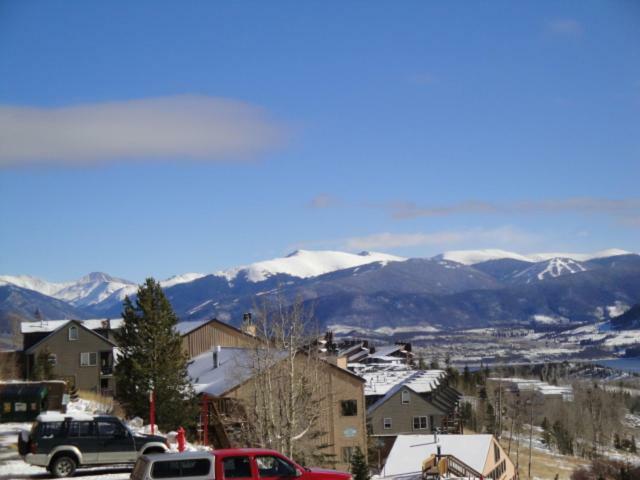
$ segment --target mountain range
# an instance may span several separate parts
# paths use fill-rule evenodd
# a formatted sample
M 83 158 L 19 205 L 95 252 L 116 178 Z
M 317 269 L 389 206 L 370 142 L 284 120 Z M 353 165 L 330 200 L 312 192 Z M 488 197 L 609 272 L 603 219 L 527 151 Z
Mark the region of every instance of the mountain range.
M 451 251 L 429 258 L 406 258 L 375 252 L 348 253 L 344 252 L 299 250 L 287 256 L 209 274 L 191 273 L 174 276 L 160 283 L 181 320 L 198 320 L 214 317 L 237 324 L 245 312 L 257 308 L 278 293 L 285 303 L 298 299 L 313 307 L 315 316 L 321 325 L 346 325 L 369 328 L 415 326 L 434 327 L 442 329 L 484 326 L 598 321 L 612 317 L 640 301 L 640 255 L 614 249 L 591 254 L 545 253 L 524 255 L 500 250 Z M 73 282 L 54 283 L 28 276 L 0 276 L 0 331 L 10 332 L 12 323 L 20 319 L 34 319 L 36 310 L 48 319 L 69 318 L 119 317 L 125 295 L 134 296 L 137 289 L 136 283 L 95 271 Z

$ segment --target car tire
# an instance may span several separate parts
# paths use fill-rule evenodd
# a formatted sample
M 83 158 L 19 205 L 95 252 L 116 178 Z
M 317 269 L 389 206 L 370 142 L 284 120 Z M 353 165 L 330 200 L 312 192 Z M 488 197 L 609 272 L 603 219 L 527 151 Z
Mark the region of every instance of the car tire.
M 64 478 L 72 476 L 76 470 L 77 464 L 76 459 L 69 455 L 61 455 L 53 459 L 50 465 L 50 470 L 53 476 L 57 478 Z

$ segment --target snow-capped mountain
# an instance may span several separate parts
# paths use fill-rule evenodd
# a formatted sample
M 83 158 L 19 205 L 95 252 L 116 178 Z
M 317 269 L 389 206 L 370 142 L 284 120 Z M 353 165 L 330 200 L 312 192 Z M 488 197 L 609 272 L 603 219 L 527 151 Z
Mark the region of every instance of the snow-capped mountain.
M 261 282 L 274 275 L 283 274 L 299 278 L 307 278 L 317 276 L 335 271 L 364 265 L 377 262 L 384 264 L 394 261 L 403 261 L 407 258 L 381 253 L 371 252 L 363 252 L 356 254 L 337 251 L 319 251 L 297 250 L 285 257 L 253 263 L 249 265 L 218 272 L 214 275 L 225 277 L 229 282 L 241 276 L 251 282 Z
M 570 259 L 582 262 L 590 260 L 631 254 L 631 252 L 619 249 L 609 249 L 591 253 L 541 253 L 523 254 L 497 249 L 483 249 L 481 250 L 460 250 L 448 251 L 436 256 L 435 258 L 458 262 L 467 265 L 474 265 L 480 263 L 494 260 L 511 259 L 526 262 L 535 263 L 558 258 Z
M 32 290 L 46 295 L 53 296 L 59 291 L 64 288 L 70 286 L 74 282 L 59 283 L 49 282 L 32 276 L 26 275 L 11 276 L 9 275 L 0 275 L 0 285 L 14 285 L 28 290 Z
M 542 281 L 548 279 L 587 271 L 589 267 L 588 265 L 569 258 L 561 258 L 552 258 L 548 260 L 539 262 L 517 273 L 512 276 L 513 281 L 519 283 L 530 283 L 536 281 Z
M 199 320 L 214 317 L 234 323 L 263 300 L 268 301 L 277 291 L 286 302 L 301 298 L 310 305 L 320 323 L 348 325 L 362 328 L 397 327 L 427 323 L 438 327 L 528 324 L 534 319 L 557 318 L 572 322 L 602 321 L 615 315 L 608 310 L 611 305 L 632 305 L 640 301 L 640 255 L 613 250 L 588 254 L 521 254 L 500 250 L 479 250 L 448 252 L 430 259 L 418 258 L 409 259 L 381 253 L 354 253 L 300 250 L 284 257 L 259 262 L 210 274 L 190 273 L 175 276 L 160 282 L 180 320 Z M 48 319 L 71 315 L 75 318 L 118 317 L 122 310 L 122 301 L 125 295 L 136 295 L 137 284 L 101 273 L 92 273 L 75 282 L 53 283 L 27 276 L 0 276 L 0 331 L 10 332 L 10 322 L 17 318 L 32 318 L 37 307 Z
M 137 288 L 136 284 L 127 280 L 117 278 L 101 272 L 92 272 L 60 290 L 53 295 L 57 299 L 64 300 L 75 306 L 88 306 L 97 304 L 110 297 L 118 291 L 118 296 L 121 300 Z

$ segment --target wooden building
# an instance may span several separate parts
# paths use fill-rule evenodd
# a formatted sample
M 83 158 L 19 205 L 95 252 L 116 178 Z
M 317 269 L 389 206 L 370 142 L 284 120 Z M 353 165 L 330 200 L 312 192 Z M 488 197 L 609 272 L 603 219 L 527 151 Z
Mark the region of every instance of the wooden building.
M 210 442 L 218 448 L 233 446 L 233 430 L 236 425 L 241 428 L 243 409 L 251 407 L 258 383 L 255 377 L 255 372 L 249 367 L 255 349 L 222 347 L 202 354 L 194 359 L 189 368 L 189 374 L 203 403 L 204 409 L 202 418 L 206 419 L 206 433 Z M 365 403 L 364 394 L 364 380 L 356 375 L 323 360 L 317 360 L 319 369 L 316 381 L 323 383 L 318 389 L 317 408 L 320 415 L 317 426 L 318 435 L 311 441 L 327 459 L 325 466 L 346 470 L 357 446 L 366 454 L 367 448 Z M 305 361 L 306 354 L 301 353 L 296 358 Z
M 55 378 L 66 381 L 71 388 L 93 391 L 107 395 L 112 395 L 115 390 L 115 381 L 113 377 L 114 356 L 113 351 L 116 346 L 114 342 L 96 332 L 88 327 L 87 321 L 68 320 L 43 323 L 39 322 L 27 322 L 22 324 L 22 329 L 24 336 L 24 365 L 26 378 L 32 378 L 38 361 L 48 361 Z M 40 325 L 29 325 L 35 323 Z
M 252 335 L 214 318 L 210 320 L 202 322 L 183 322 L 178 325 L 178 330 L 182 336 L 183 350 L 188 354 L 189 358 L 193 358 L 218 346 L 225 347 L 249 347 L 255 344 L 256 338 Z

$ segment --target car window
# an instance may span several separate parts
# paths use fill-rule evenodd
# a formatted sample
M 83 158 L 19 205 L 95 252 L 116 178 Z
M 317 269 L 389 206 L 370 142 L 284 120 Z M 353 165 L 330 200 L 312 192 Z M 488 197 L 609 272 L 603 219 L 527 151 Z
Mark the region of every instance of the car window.
M 57 438 L 63 436 L 63 431 L 62 427 L 64 422 L 45 422 L 39 424 L 39 434 L 40 438 L 44 439 L 51 438 Z
M 68 434 L 69 437 L 86 437 L 95 436 L 94 426 L 94 422 L 90 421 L 73 421 L 69 423 Z
M 99 435 L 102 437 L 108 437 L 121 436 L 125 434 L 125 430 L 122 424 L 116 422 L 106 421 L 97 421 Z
M 296 475 L 296 470 L 294 466 L 288 462 L 276 456 L 256 456 L 256 463 L 260 477 L 291 477 Z
M 223 462 L 223 466 L 224 474 L 225 478 L 251 478 L 251 471 L 249 457 L 239 456 L 237 457 L 228 457 L 224 458 Z
M 153 464 L 152 471 L 152 477 L 155 478 L 180 478 L 180 461 L 157 461 Z
M 197 476 L 204 476 L 208 474 L 210 470 L 211 465 L 211 461 L 208 459 L 193 459 L 191 460 L 181 460 L 180 463 L 181 469 L 181 473 L 182 477 Z

